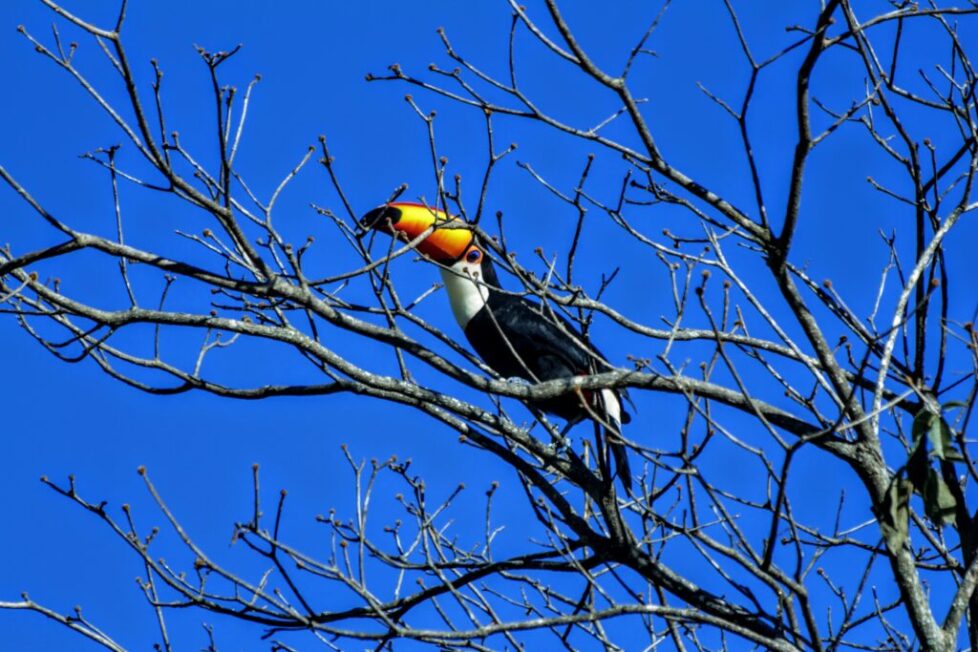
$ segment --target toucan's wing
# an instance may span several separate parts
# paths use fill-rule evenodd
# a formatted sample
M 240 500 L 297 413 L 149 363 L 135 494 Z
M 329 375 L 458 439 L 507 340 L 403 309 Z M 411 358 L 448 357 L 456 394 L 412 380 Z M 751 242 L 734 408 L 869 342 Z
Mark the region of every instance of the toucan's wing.
M 520 324 L 507 339 L 515 352 L 538 379 L 564 378 L 584 374 L 590 374 L 612 369 L 600 352 L 589 345 L 579 331 L 560 316 L 545 312 L 543 306 L 520 299 L 495 306 L 495 318 L 501 323 Z M 600 390 L 593 393 L 593 407 L 605 415 L 605 442 L 612 455 L 616 472 L 626 489 L 631 490 L 632 478 L 626 450 L 621 438 L 620 425 L 631 420 L 630 415 L 621 408 L 621 390 Z M 603 465 L 609 479 L 611 474 L 606 460 Z
M 505 376 L 517 376 L 533 380 L 545 380 L 568 377 L 588 372 L 589 355 L 579 344 L 580 336 L 568 326 L 559 326 L 535 304 L 513 296 L 506 295 L 489 299 L 487 316 L 477 315 L 471 325 L 478 328 L 479 335 L 473 337 L 468 327 L 466 333 L 471 343 L 483 359 L 499 373 Z
M 529 333 L 535 347 L 541 352 L 559 357 L 569 367 L 570 375 L 589 374 L 594 367 L 595 363 L 594 355 L 588 352 L 589 345 L 579 331 L 565 319 L 545 309 L 540 305 L 523 300 L 523 303 L 535 317 L 532 321 L 533 325 Z
M 613 366 L 607 362 L 603 354 L 589 342 L 584 337 L 572 324 L 557 314 L 549 312 L 545 313 L 543 307 L 526 301 L 540 317 L 540 335 L 538 344 L 546 347 L 546 341 L 563 338 L 575 344 L 570 351 L 565 349 L 555 353 L 574 369 L 570 375 L 591 374 L 614 370 Z M 631 415 L 620 405 L 620 419 L 622 423 L 630 423 Z M 615 394 L 623 398 L 634 408 L 626 389 L 615 389 Z
M 552 367 L 567 366 L 559 373 L 542 370 L 541 377 L 546 378 L 565 377 L 575 375 L 599 373 L 613 369 L 600 351 L 589 342 L 584 337 L 574 326 L 558 315 L 545 311 L 542 306 L 526 301 L 522 301 L 538 318 L 533 320 L 533 328 L 527 328 L 532 347 L 541 363 Z M 616 389 L 612 391 L 618 399 L 618 419 L 624 424 L 631 422 L 631 415 L 623 408 L 621 397 L 634 407 L 626 389 Z M 560 346 L 554 346 L 554 342 L 559 342 Z

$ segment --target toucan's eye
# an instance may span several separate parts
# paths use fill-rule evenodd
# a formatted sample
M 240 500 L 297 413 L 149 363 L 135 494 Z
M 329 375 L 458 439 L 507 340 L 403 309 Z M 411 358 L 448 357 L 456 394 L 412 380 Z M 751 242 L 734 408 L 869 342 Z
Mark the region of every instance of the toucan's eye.
M 482 253 L 479 249 L 473 248 L 467 252 L 466 257 L 466 262 L 473 264 L 477 263 L 482 259 Z

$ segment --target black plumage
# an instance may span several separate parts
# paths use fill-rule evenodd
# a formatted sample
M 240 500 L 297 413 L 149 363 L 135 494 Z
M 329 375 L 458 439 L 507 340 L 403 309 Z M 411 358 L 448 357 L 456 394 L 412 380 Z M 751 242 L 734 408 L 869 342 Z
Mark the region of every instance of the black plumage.
M 613 369 L 567 320 L 522 297 L 503 292 L 491 260 L 484 252 L 476 236 L 466 223 L 435 207 L 408 202 L 395 202 L 371 210 L 360 220 L 363 226 L 414 242 L 418 251 L 440 265 L 453 312 L 471 345 L 488 366 L 505 378 L 521 378 L 532 383 L 603 372 Z M 598 464 L 609 483 L 612 476 L 608 450 L 614 458 L 617 473 L 627 490 L 631 484 L 631 474 L 619 427 L 631 419 L 622 408 L 623 390 L 574 391 L 534 403 L 536 408 L 567 420 L 569 426 L 589 418 L 602 425 L 597 432 Z
M 476 352 L 489 367 L 505 378 L 521 378 L 533 383 L 612 370 L 601 354 L 587 343 L 583 335 L 565 319 L 522 297 L 498 291 L 499 281 L 488 255 L 481 260 L 481 279 L 489 289 L 486 305 L 463 326 L 466 337 Z M 581 394 L 573 392 L 536 402 L 535 406 L 544 412 L 558 416 L 572 424 L 590 418 L 592 414 L 600 415 L 607 424 L 617 428 L 620 424 L 609 420 L 600 392 L 585 391 Z M 619 476 L 625 486 L 630 488 L 631 476 L 626 453 L 622 444 L 616 442 L 621 433 L 605 433 Z M 628 413 L 620 409 L 622 424 L 631 421 Z M 621 408 L 621 392 L 614 391 L 615 398 Z

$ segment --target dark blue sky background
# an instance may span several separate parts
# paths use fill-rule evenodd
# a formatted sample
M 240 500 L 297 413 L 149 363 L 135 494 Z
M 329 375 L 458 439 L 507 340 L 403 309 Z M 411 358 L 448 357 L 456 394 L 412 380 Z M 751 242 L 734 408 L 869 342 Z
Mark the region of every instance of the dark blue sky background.
M 249 517 L 251 463 L 260 463 L 268 509 L 282 486 L 290 490 L 285 529 L 313 554 L 329 540 L 311 518 L 335 506 L 341 516 L 353 515 L 351 476 L 339 444 L 358 458 L 410 457 L 434 496 L 447 495 L 459 481 L 468 483 L 472 507 L 492 480 L 503 481 L 500 519 L 517 523 L 526 516 L 514 478 L 484 455 L 458 444 L 450 430 L 410 410 L 350 395 L 243 402 L 196 394 L 149 396 L 107 378 L 90 362 L 61 364 L 30 339 L 10 316 L 0 316 L 0 410 L 3 433 L 0 439 L 0 600 L 15 599 L 20 591 L 59 611 L 81 603 L 87 616 L 126 645 L 143 649 L 156 627 L 132 578 L 140 571 L 136 558 L 95 519 L 37 482 L 42 474 L 60 482 L 73 472 L 86 499 L 132 504 L 140 524 L 159 523 L 135 469 L 142 463 L 185 526 L 214 555 L 243 560 L 244 550 L 228 547 L 232 522 Z M 243 49 L 222 69 L 223 81 L 243 89 L 254 73 L 263 74 L 252 100 L 238 167 L 257 194 L 266 198 L 321 133 L 326 135 L 347 195 L 359 213 L 379 204 L 402 182 L 411 186 L 403 198 L 435 197 L 425 128 L 402 96 L 410 91 L 424 110 L 437 110 L 436 140 L 452 174 L 462 173 L 467 203 L 474 206 L 487 153 L 482 115 L 395 83 L 366 83 L 364 73 L 382 73 L 390 62 L 421 75 L 432 60 L 451 69 L 434 28 L 443 25 L 456 48 L 490 74 L 504 75 L 510 14 L 505 2 L 445 2 L 295 3 L 218 2 L 132 3 L 124 33 L 145 103 L 150 101 L 151 56 L 163 67 L 169 126 L 206 165 L 215 162 L 213 106 L 206 70 L 192 46 Z M 54 15 L 38 3 L 19 0 L 0 5 L 0 45 L 5 99 L 0 104 L 0 162 L 52 212 L 82 230 L 112 234 L 111 194 L 105 172 L 77 155 L 122 141 L 122 135 L 74 81 L 40 56 L 14 28 L 20 23 L 47 44 Z M 660 146 L 673 163 L 754 214 L 753 198 L 735 126 L 695 85 L 738 103 L 749 72 L 721 3 L 675 3 L 649 45 L 660 56 L 640 60 L 631 78 Z M 868 314 L 886 253 L 876 229 L 909 228 L 906 209 L 870 190 L 865 176 L 898 183 L 896 168 L 873 152 L 860 130 L 851 127 L 815 152 L 794 259 L 819 279 L 831 277 L 858 314 Z M 518 141 L 519 149 L 499 165 L 487 209 L 505 211 L 510 245 L 527 265 L 537 245 L 551 255 L 567 248 L 576 214 L 558 203 L 515 164 L 523 160 L 563 190 L 572 188 L 590 150 L 599 154 L 589 186 L 597 197 L 613 202 L 624 169 L 619 157 L 529 124 L 499 118 L 496 124 L 497 149 Z M 601 275 L 621 265 L 621 277 L 605 298 L 631 318 L 658 326 L 672 309 L 662 265 L 595 213 L 587 223 L 577 276 L 593 290 Z M 793 81 L 801 51 L 773 67 L 758 88 L 752 127 L 769 210 L 776 225 L 784 205 L 794 136 Z M 522 35 L 517 52 L 521 82 L 546 112 L 584 127 L 597 124 L 617 108 L 612 99 Z M 276 220 L 295 243 L 314 233 L 318 241 L 306 259 L 325 275 L 349 269 L 356 261 L 309 203 L 340 209 L 323 170 L 311 163 L 282 197 Z M 600 7 L 573 1 L 565 8 L 568 20 L 598 63 L 616 72 L 658 8 L 639 1 Z M 173 200 L 124 184 L 121 197 L 128 235 L 133 244 L 206 262 L 174 229 L 198 232 L 211 224 Z M 267 346 L 245 344 L 208 358 L 205 371 L 243 384 L 316 380 L 295 355 Z M 818 3 L 745 3 L 741 17 L 758 59 L 765 58 L 798 37 L 783 27 L 811 21 Z M 81 639 L 33 614 L 0 611 L 0 648 L 23 650 L 86 649 Z M 99 305 L 125 305 L 113 266 L 83 254 L 57 270 L 64 283 Z M 11 243 L 16 254 L 53 241 L 54 234 L 6 187 L 0 189 L 0 243 Z M 842 110 L 862 87 L 863 73 L 851 56 L 832 53 L 816 71 L 816 96 Z M 641 396 L 632 439 L 661 441 L 666 450 L 677 423 L 678 403 Z M 852 481 L 840 465 L 811 453 L 796 468 L 798 487 L 822 484 L 799 508 L 819 512 L 818 498 Z M 116 103 L 125 96 L 94 42 L 58 20 L 64 41 L 79 40 L 76 64 Z M 376 371 L 395 371 L 391 354 L 337 332 L 330 344 Z M 660 345 L 601 336 L 607 322 L 597 321 L 593 337 L 613 362 L 626 365 L 625 355 L 655 356 Z M 435 270 L 402 259 L 395 267 L 402 296 L 412 298 L 435 282 Z M 255 649 L 255 630 L 211 617 L 221 649 Z M 689 217 L 671 208 L 645 216 L 644 232 L 697 233 Z M 173 614 L 179 650 L 204 646 L 199 613 Z M 440 293 L 419 306 L 419 314 L 459 336 Z M 969 320 L 976 304 L 972 286 L 961 282 L 951 289 L 955 320 Z M 911 128 L 940 147 L 954 143 L 949 125 L 910 120 Z M 75 1 L 67 7 L 102 26 L 114 21 L 114 8 Z M 742 482 L 733 452 L 712 462 L 718 478 L 734 489 Z M 948 258 L 951 278 L 974 279 L 978 266 L 973 255 Z M 168 345 L 182 362 L 192 359 L 199 337 L 178 335 Z M 159 294 L 159 280 L 138 268 L 133 273 L 146 304 Z M 963 223 L 951 247 L 974 250 L 975 227 Z M 764 269 L 750 254 L 731 251 L 746 278 Z M 524 540 L 516 527 L 500 540 L 504 550 L 520 550 Z M 145 171 L 131 147 L 123 145 L 120 166 Z M 460 531 L 478 524 L 482 513 L 455 513 Z M 909 33 L 908 54 L 923 53 L 926 33 Z M 624 123 L 614 123 L 606 134 L 636 144 Z M 378 521 L 394 517 L 393 500 L 378 504 Z M 760 281 L 758 292 L 778 306 L 770 288 Z M 420 367 L 421 378 L 451 388 Z M 175 300 L 201 308 L 189 293 Z

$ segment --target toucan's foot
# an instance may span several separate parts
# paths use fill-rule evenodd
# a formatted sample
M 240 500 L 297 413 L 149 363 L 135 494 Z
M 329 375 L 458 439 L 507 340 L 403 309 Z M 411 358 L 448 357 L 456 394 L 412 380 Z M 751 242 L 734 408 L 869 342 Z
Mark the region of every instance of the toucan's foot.
M 514 384 L 524 386 L 528 386 L 532 384 L 526 379 L 521 377 L 512 377 L 506 378 L 506 382 Z
M 553 436 L 553 446 L 558 450 L 562 452 L 571 448 L 571 439 L 568 433 L 575 424 L 574 422 L 568 422 L 557 436 Z
M 556 453 L 563 453 L 570 449 L 571 445 L 571 441 L 569 437 L 565 437 L 554 437 L 549 447 Z

